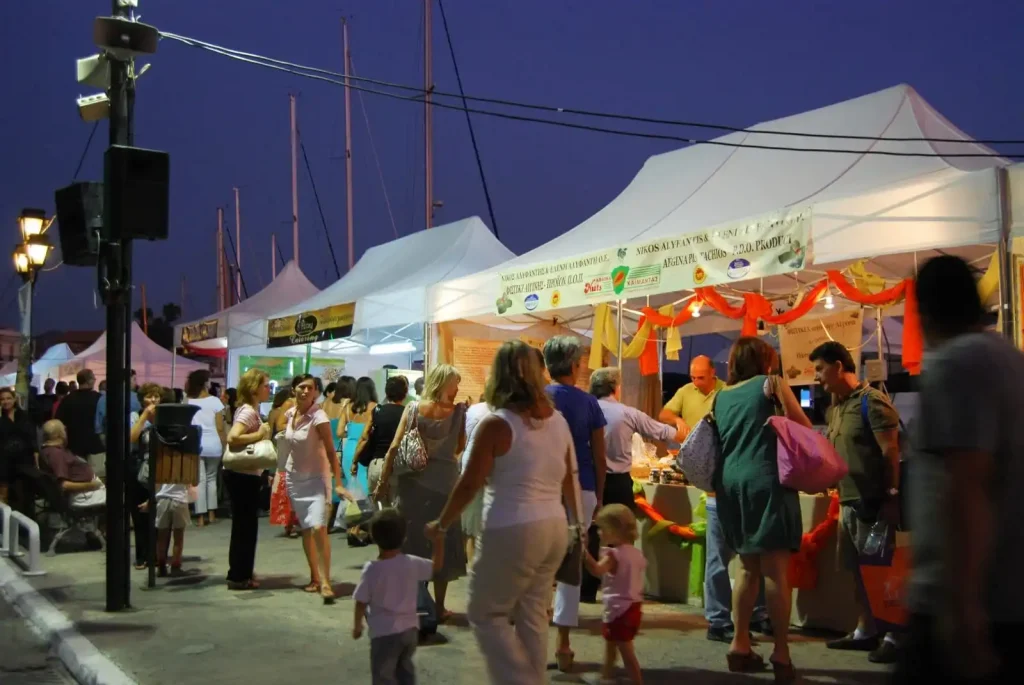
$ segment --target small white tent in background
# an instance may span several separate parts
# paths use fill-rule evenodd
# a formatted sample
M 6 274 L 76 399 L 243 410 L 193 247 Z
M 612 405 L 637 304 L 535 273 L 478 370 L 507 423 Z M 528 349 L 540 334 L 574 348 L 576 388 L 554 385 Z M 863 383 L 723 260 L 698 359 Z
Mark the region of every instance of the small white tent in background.
M 175 385 L 181 386 L 185 377 L 194 370 L 207 369 L 207 365 L 179 356 L 175 359 L 171 352 L 162 347 L 147 337 L 137 322 L 132 321 L 130 367 L 137 372 L 138 383 L 152 382 L 171 388 L 172 380 L 172 362 L 175 366 Z M 91 369 L 95 374 L 98 382 L 106 378 L 107 373 L 106 354 L 106 334 L 104 332 L 94 344 L 72 359 L 59 366 L 59 379 L 68 381 L 74 380 L 75 374 L 84 369 Z
M 59 381 L 59 366 L 75 357 L 74 353 L 65 342 L 48 348 L 39 359 L 32 364 L 32 385 L 41 389 L 46 379 L 51 378 Z M 16 382 L 18 367 L 18 362 L 14 360 L 0 367 L 0 387 L 6 387 L 13 386 Z

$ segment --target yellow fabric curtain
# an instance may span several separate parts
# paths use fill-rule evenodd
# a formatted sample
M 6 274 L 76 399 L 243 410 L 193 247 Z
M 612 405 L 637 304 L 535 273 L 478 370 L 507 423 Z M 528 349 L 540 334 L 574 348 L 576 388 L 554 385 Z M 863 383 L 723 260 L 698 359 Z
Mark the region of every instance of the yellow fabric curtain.
M 602 367 L 603 359 L 603 350 L 607 348 L 614 356 L 618 351 L 618 331 L 612 307 L 606 303 L 595 305 L 593 324 L 594 330 L 588 366 L 592 371 Z M 623 359 L 634 359 L 640 357 L 655 327 L 649 321 L 645 321 L 638 331 L 624 348 L 622 354 Z M 678 360 L 678 354 L 682 347 L 681 337 L 677 327 L 669 328 L 666 347 L 666 354 L 669 359 Z M 673 316 L 673 305 L 665 305 L 658 310 L 661 315 Z
M 998 260 L 998 252 L 994 252 L 991 257 L 990 262 L 983 276 L 978 282 L 977 288 L 982 303 L 984 303 L 995 294 L 999 287 L 1000 270 Z

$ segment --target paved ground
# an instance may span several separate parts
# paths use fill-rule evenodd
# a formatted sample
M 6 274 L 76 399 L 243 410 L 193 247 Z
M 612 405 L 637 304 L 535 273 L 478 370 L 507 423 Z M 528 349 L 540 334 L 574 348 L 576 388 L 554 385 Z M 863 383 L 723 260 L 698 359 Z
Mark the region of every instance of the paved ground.
M 30 628 L 24 619 L 15 612 L 10 606 L 0 599 L 0 682 L 4 685 L 44 685 L 73 684 L 74 682 L 57 659 L 51 655 L 47 645 Z
M 362 564 L 374 554 L 374 548 L 350 549 L 335 535 L 334 573 L 339 602 L 331 607 L 297 589 L 308 578 L 299 540 L 285 539 L 263 519 L 256 569 L 264 581 L 261 590 L 249 593 L 231 593 L 224 586 L 229 521 L 202 529 L 189 528 L 185 543 L 186 555 L 200 558 L 185 565 L 197 575 L 175 580 L 159 580 L 155 590 L 145 590 L 145 572 L 134 572 L 133 611 L 115 615 L 103 613 L 104 556 L 98 552 L 65 553 L 43 561 L 49 575 L 30 581 L 76 623 L 80 631 L 108 656 L 143 685 L 180 685 L 184 683 L 216 682 L 222 685 L 255 685 L 297 682 L 368 682 L 368 641 L 351 641 L 351 594 Z M 706 641 L 703 617 L 692 606 L 651 604 L 645 607 L 645 624 L 636 645 L 649 684 L 688 682 L 716 685 L 770 682 L 770 676 L 734 676 L 725 671 L 724 645 Z M 481 685 L 485 674 L 482 659 L 463 615 L 442 629 L 448 644 L 422 648 L 416 656 L 421 682 Z M 862 654 L 837 654 L 826 650 L 820 637 L 794 636 L 794 659 L 808 683 L 884 684 L 884 669 L 870 664 Z M 580 672 L 596 669 L 602 654 L 598 606 L 584 607 L 585 622 L 574 642 Z M 456 612 L 464 611 L 466 582 L 451 586 L 449 605 Z M 551 682 L 579 682 L 578 676 L 554 675 Z

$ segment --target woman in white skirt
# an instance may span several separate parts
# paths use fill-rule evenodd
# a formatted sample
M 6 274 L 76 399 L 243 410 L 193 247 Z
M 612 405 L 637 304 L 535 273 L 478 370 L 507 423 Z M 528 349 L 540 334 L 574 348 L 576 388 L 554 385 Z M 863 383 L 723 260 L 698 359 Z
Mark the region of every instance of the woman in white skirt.
M 330 579 L 331 560 L 328 533 L 331 496 L 330 491 L 332 474 L 337 485 L 335 490 L 343 499 L 350 500 L 351 496 L 343 486 L 340 468 L 327 415 L 316 403 L 319 395 L 315 378 L 308 373 L 294 379 L 299 382 L 295 387 L 296 405 L 286 413 L 287 425 L 279 459 L 279 468 L 284 470 L 287 489 L 293 510 L 301 526 L 303 547 L 310 570 L 310 583 L 303 589 L 310 593 L 319 592 L 325 604 L 332 604 L 335 598 Z

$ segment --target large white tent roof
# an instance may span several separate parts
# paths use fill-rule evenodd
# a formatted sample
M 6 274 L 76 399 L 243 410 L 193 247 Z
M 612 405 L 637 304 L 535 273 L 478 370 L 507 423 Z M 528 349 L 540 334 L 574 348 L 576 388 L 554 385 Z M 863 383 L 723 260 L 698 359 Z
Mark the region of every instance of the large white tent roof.
M 430 292 L 432 320 L 441 321 L 491 315 L 499 294 L 499 272 L 643 241 L 682 236 L 788 208 L 812 207 L 813 263 L 826 264 L 866 257 L 996 242 L 999 231 L 996 175 L 990 169 L 1007 163 L 999 157 L 953 157 L 957 154 L 994 154 L 980 143 L 928 142 L 921 137 L 971 141 L 906 84 L 840 103 L 762 124 L 701 144 L 651 157 L 630 184 L 612 202 L 578 226 L 516 259 L 481 273 L 440 284 Z M 785 136 L 794 133 L 862 136 L 854 139 Z M 918 157 L 867 154 L 883 152 L 923 155 Z M 740 147 L 736 145 L 793 148 L 789 150 Z M 844 150 L 840 152 L 811 152 L 807 149 Z
M 59 343 L 46 350 L 32 365 L 31 369 L 33 385 L 40 387 L 45 379 L 50 378 L 58 379 L 59 366 L 75 356 L 70 347 L 65 343 Z M 14 360 L 0 367 L 0 387 L 14 386 L 18 369 L 18 362 Z
M 218 339 L 196 343 L 194 347 L 229 347 L 234 348 L 261 345 L 266 342 L 266 317 L 280 310 L 312 297 L 319 291 L 308 279 L 294 261 L 289 261 L 272 282 L 251 297 L 213 315 L 175 326 L 175 343 L 180 342 L 182 330 L 187 326 L 216 319 L 217 323 Z
M 188 373 L 200 369 L 208 369 L 207 365 L 179 356 L 175 357 L 170 351 L 162 347 L 146 336 L 137 322 L 133 321 L 131 325 L 131 343 L 130 366 L 136 371 L 139 383 L 152 382 L 168 387 L 172 387 L 172 359 L 174 364 L 173 384 L 180 386 Z M 78 355 L 60 366 L 60 375 L 62 379 L 72 380 L 78 371 L 87 368 L 94 372 L 98 381 L 106 378 L 107 374 L 106 357 L 107 341 L 105 331 L 95 343 Z
M 302 302 L 273 314 L 273 318 L 313 311 L 334 305 L 355 302 L 354 332 L 404 326 L 425 321 L 428 315 L 427 288 L 441 281 L 459 278 L 506 262 L 515 256 L 490 231 L 479 217 L 475 216 L 419 232 L 368 249 L 351 270 L 337 282 Z

